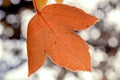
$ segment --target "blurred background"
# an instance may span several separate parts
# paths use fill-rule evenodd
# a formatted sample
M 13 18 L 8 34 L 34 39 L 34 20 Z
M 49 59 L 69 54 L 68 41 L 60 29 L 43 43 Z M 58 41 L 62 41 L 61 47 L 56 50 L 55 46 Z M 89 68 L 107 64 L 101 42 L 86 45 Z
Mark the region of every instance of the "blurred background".
M 97 17 L 100 19 L 95 25 L 90 28 L 86 30 L 75 32 L 79 35 L 85 40 L 86 40 L 89 45 L 90 49 L 89 50 L 91 55 L 92 65 L 92 72 L 87 72 L 83 71 L 73 72 L 67 70 L 56 65 L 47 58 L 46 62 L 44 64 L 35 74 L 30 77 L 31 80 L 120 80 L 120 28 L 120 0 L 64 0 L 64 4 L 66 4 L 77 7 L 82 9 L 88 13 Z M 28 80 L 27 74 L 28 74 L 27 58 L 26 41 L 27 26 L 29 21 L 35 13 L 34 6 L 33 8 L 32 0 L 0 0 L 0 80 Z M 53 0 L 48 0 L 48 4 L 52 4 L 56 2 Z

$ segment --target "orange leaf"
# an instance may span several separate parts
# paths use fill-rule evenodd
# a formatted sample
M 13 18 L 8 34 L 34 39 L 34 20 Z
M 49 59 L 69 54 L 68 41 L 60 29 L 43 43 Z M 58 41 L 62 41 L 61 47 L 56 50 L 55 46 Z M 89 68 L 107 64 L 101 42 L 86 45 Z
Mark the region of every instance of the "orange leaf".
M 91 62 L 90 55 L 88 50 L 89 48 L 85 41 L 72 31 L 75 30 L 82 30 L 87 28 L 96 22 L 98 19 L 92 16 L 77 8 L 66 5 L 60 4 L 51 4 L 53 5 L 46 6 L 33 17 L 28 26 L 27 46 L 28 52 L 28 57 L 29 75 L 30 75 L 36 71 L 41 67 L 45 60 L 46 54 L 50 55 L 49 56 L 53 61 L 55 63 L 70 70 L 75 71 L 82 70 L 86 71 L 90 71 L 91 69 Z
M 56 2 L 61 3 L 64 1 L 62 0 L 56 0 Z
M 32 0 L 34 1 L 34 5 L 37 11 L 39 11 L 46 5 L 47 1 L 48 0 Z

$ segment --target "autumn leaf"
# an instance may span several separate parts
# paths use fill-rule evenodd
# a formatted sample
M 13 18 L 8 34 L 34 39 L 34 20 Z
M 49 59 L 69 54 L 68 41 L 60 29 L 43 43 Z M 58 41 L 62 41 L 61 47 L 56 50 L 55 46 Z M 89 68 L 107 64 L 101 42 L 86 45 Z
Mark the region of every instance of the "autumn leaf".
M 47 1 L 48 0 L 33 0 L 34 5 L 37 11 L 39 11 L 46 5 Z
M 88 50 L 89 48 L 86 42 L 79 36 L 73 31 L 76 30 L 81 30 L 86 29 L 90 26 L 94 24 L 98 19 L 97 18 L 86 13 L 82 10 L 75 7 L 70 6 L 62 4 L 52 4 L 47 6 L 43 8 L 38 10 L 38 8 L 36 4 L 35 5 L 37 11 L 36 15 L 33 17 L 29 23 L 28 27 L 27 40 L 28 59 L 29 76 L 40 68 L 43 64 L 46 58 L 46 55 L 48 55 L 53 62 L 60 66 L 73 71 L 83 70 L 84 71 L 91 71 L 91 60 L 90 55 Z
M 64 1 L 62 0 L 56 0 L 56 2 L 61 3 Z

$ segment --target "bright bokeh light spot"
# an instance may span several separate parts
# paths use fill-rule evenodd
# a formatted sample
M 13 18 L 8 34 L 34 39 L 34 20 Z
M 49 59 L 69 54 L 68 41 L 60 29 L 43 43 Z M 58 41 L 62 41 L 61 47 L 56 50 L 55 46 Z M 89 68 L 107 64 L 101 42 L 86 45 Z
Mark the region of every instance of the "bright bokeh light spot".
M 71 73 L 67 73 L 65 76 L 64 80 L 78 80 L 77 77 L 76 77 Z
M 102 1 L 104 0 L 90 0 L 92 1 L 86 0 L 66 0 L 63 2 L 68 3 L 75 6 L 81 8 L 83 8 L 85 11 L 90 12 L 91 12 L 97 8 L 97 4 Z M 69 1 L 70 2 L 68 2 L 68 1 Z
M 118 41 L 116 37 L 110 37 L 108 40 L 108 45 L 111 47 L 117 47 L 118 43 Z
M 81 79 L 79 80 L 93 80 L 91 72 L 83 71 L 79 71 L 78 74 Z
M 120 19 L 119 21 L 120 17 L 120 10 L 118 9 L 113 9 L 115 10 L 111 10 L 107 15 L 106 20 L 105 18 L 106 22 L 107 23 L 116 24 L 118 26 L 114 26 L 115 30 L 119 32 L 120 30 Z
M 108 69 L 105 73 L 106 76 L 108 80 L 118 80 L 117 77 L 116 73 L 111 69 Z
M 21 0 L 10 0 L 12 4 L 16 5 L 19 4 Z
M 113 60 L 112 64 L 113 64 L 115 72 L 118 74 L 120 74 L 120 49 L 119 49 L 116 54 L 114 59 Z
M 39 80 L 57 80 L 55 78 L 57 75 L 56 76 L 57 72 L 56 71 L 50 68 L 46 67 L 42 67 L 38 72 Z
M 35 14 L 32 10 L 28 9 L 23 10 L 20 14 L 21 20 L 21 29 L 22 37 L 26 39 L 27 37 L 27 27 L 30 20 L 34 15 Z
M 14 33 L 14 30 L 10 27 L 6 28 L 5 28 L 3 33 L 5 33 L 3 34 L 7 37 L 12 37 Z
M 101 33 L 99 29 L 95 28 L 94 28 L 92 29 L 91 29 L 90 33 L 91 39 L 96 40 L 100 37 Z
M 6 18 L 6 21 L 10 24 L 12 24 L 16 22 L 17 21 L 17 17 L 13 14 L 9 14 Z
M 112 10 L 112 11 L 108 13 L 107 18 L 107 20 L 111 21 L 117 24 L 119 23 L 120 25 L 119 21 L 120 15 L 120 10 Z
M 120 58 L 116 58 L 113 64 L 114 65 L 114 69 L 116 73 L 120 74 Z
M 93 79 L 94 80 L 102 80 L 103 76 L 103 74 L 101 70 L 94 70 L 91 72 Z
M 89 32 L 84 30 L 82 32 L 81 30 L 78 34 L 85 40 L 89 40 Z
M 94 53 L 93 55 L 92 53 L 92 66 L 96 67 L 101 63 L 99 62 L 103 62 L 107 60 L 108 56 L 106 53 L 99 49 L 97 49 Z

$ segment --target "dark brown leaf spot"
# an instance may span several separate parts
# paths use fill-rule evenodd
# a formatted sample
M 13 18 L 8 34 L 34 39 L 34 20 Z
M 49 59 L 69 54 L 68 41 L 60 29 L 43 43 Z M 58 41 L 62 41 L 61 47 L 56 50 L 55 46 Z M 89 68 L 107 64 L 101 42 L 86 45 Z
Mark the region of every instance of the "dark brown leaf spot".
M 46 52 L 46 50 L 43 51 Z
M 54 43 L 57 44 L 57 42 Z
M 89 27 L 87 24 L 87 29 Z

